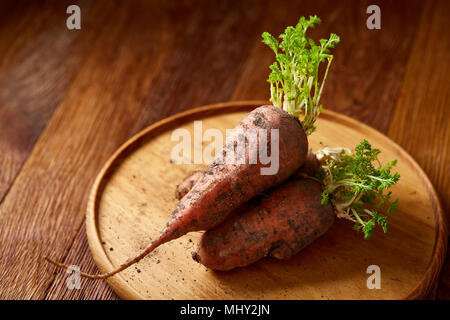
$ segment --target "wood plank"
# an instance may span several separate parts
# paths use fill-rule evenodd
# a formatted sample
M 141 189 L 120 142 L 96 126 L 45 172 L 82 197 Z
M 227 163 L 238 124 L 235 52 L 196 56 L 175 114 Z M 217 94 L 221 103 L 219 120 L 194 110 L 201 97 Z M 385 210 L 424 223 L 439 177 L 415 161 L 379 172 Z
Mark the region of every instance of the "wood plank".
M 229 100 L 239 78 L 242 68 L 251 46 L 248 36 L 253 36 L 263 21 L 260 17 L 264 15 L 264 6 L 259 5 L 259 1 L 242 1 L 237 3 L 228 1 L 204 1 L 200 3 L 196 2 L 194 8 L 192 4 L 182 5 L 178 4 L 163 10 L 164 17 L 159 18 L 169 19 L 171 26 L 169 37 L 180 38 L 172 47 L 173 53 L 155 78 L 155 83 L 144 102 L 144 107 L 132 131 L 134 133 L 156 121 L 178 112 L 205 104 Z M 155 114 L 154 109 L 162 110 Z M 157 50 L 167 50 L 162 47 Z
M 0 280 L 4 289 L 1 293 L 1 297 L 16 298 L 43 298 L 52 282 L 52 268 L 42 261 L 42 256 L 50 255 L 61 258 L 65 256 L 79 228 L 83 222 L 86 191 L 104 161 L 132 132 L 139 129 L 138 119 L 147 117 L 152 120 L 176 111 L 178 99 L 168 101 L 170 97 L 188 97 L 187 103 L 203 103 L 206 99 L 227 100 L 237 79 L 228 63 L 237 60 L 241 54 L 246 55 L 245 45 L 229 50 L 225 48 L 208 50 L 202 43 L 207 35 L 213 43 L 219 42 L 221 35 L 229 37 L 240 28 L 248 27 L 241 19 L 249 24 L 258 22 L 235 13 L 224 19 L 224 14 L 232 9 L 233 3 L 228 3 L 218 8 L 206 1 L 204 5 L 210 10 L 189 6 L 161 7 L 159 3 L 141 1 L 124 4 L 120 11 L 109 2 L 96 2 L 92 10 L 92 16 L 108 16 L 108 21 L 96 25 L 93 18 L 91 28 L 100 28 L 98 39 L 90 45 L 88 57 L 69 90 L 41 136 L 21 172 L 0 208 L 0 239 L 4 252 L 9 258 L 0 262 Z M 214 86 L 204 92 L 197 89 L 205 84 L 205 78 L 197 76 L 201 69 L 191 67 L 194 74 L 177 72 L 181 85 L 177 87 L 176 78 L 160 83 L 155 81 L 155 76 L 162 76 L 190 64 L 204 69 L 213 68 L 207 74 Z M 179 50 L 189 36 L 194 44 L 183 49 L 188 54 L 180 56 Z M 25 263 L 33 272 L 24 276 L 21 271 Z M 184 80 L 187 74 L 196 79 L 193 85 L 189 85 L 192 81 Z M 212 27 L 207 33 L 201 26 Z M 176 63 L 169 62 L 179 57 Z M 242 8 L 241 13 L 250 12 Z M 209 15 L 215 9 L 215 15 Z
M 450 71 L 450 62 L 448 54 L 450 50 L 449 24 L 447 14 L 450 9 L 450 3 L 444 0 L 428 2 L 421 20 L 418 34 L 408 63 L 400 98 L 395 111 L 388 134 L 411 154 L 421 166 L 427 174 L 440 195 L 445 212 L 448 212 L 450 201 L 450 178 L 449 174 L 450 152 L 450 114 L 449 101 L 450 83 L 447 78 Z M 447 252 L 447 257 L 440 286 L 438 298 L 450 299 L 450 256 Z
M 70 89 L 37 143 L 33 151 L 0 208 L 1 233 L 0 240 L 8 258 L 1 261 L 0 279 L 4 288 L 1 293 L 2 297 L 15 298 L 43 298 L 52 279 L 51 268 L 42 260 L 45 255 L 54 254 L 60 257 L 65 255 L 83 220 L 83 202 L 86 190 L 100 164 L 123 138 L 138 116 L 141 97 L 149 90 L 152 75 L 146 71 L 154 69 L 158 60 L 141 59 L 147 48 L 146 46 L 131 52 L 127 50 L 127 46 L 120 46 L 117 40 L 125 37 L 127 31 L 136 33 L 137 25 L 129 30 L 122 30 L 124 24 L 131 24 L 128 10 L 120 11 L 112 4 L 97 2 L 92 11 L 92 24 L 87 30 L 99 29 L 101 42 L 91 42 L 89 50 L 93 50 Z M 137 49 L 142 40 L 136 37 L 127 44 Z M 24 264 L 29 266 L 33 273 L 22 274 L 21 269 Z M 159 35 L 151 41 L 156 46 L 160 45 L 162 37 Z M 129 81 L 129 73 L 135 73 L 134 81 Z M 103 24 L 105 16 L 110 23 Z M 123 113 L 117 113 L 115 109 L 121 109 Z M 167 21 L 160 20 L 161 25 Z M 159 25 L 154 27 L 163 28 Z
M 91 37 L 85 37 L 83 42 L 78 41 L 79 33 L 68 31 L 65 27 L 66 7 L 70 1 L 52 2 L 44 6 L 38 2 L 25 2 L 21 1 L 8 6 L 6 1 L 3 5 L 2 17 L 0 31 L 0 156 L 0 203 L 6 193 L 53 112 L 62 99 L 73 78 L 83 61 L 83 48 L 90 44 L 93 40 L 95 33 L 91 33 Z M 90 7 L 89 1 L 83 1 L 86 14 Z M 59 29 L 54 27 L 60 25 Z

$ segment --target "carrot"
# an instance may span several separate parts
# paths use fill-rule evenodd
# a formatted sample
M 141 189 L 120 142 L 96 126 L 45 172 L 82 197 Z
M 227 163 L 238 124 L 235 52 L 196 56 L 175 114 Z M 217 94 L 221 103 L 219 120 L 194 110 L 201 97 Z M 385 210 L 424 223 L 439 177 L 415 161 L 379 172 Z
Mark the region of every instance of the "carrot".
M 81 276 L 93 279 L 105 279 L 123 270 L 136 263 L 162 244 L 194 231 L 207 230 L 221 223 L 229 214 L 255 196 L 266 190 L 283 182 L 301 166 L 305 160 L 308 149 L 308 141 L 300 123 L 297 119 L 282 110 L 273 106 L 262 106 L 255 109 L 242 119 L 234 129 L 233 134 L 222 150 L 193 187 L 180 201 L 176 206 L 166 226 L 159 236 L 140 254 L 111 272 L 96 275 L 84 273 L 80 273 Z M 249 158 L 256 146 L 250 143 L 252 134 L 259 129 L 278 129 L 278 143 L 279 169 L 276 174 L 268 175 L 262 175 L 260 170 L 266 166 L 259 161 L 254 164 L 250 163 Z M 229 152 L 234 153 L 238 142 L 245 142 L 246 158 L 245 164 L 238 164 L 236 160 L 229 163 L 225 160 Z M 268 133 L 267 145 L 272 146 L 272 135 Z M 46 259 L 59 267 L 68 268 L 68 266 Z
M 309 179 L 299 179 L 290 181 L 251 201 L 254 205 L 249 211 L 234 216 L 218 226 L 205 232 L 201 238 L 197 252 L 193 253 L 193 259 L 211 269 L 223 271 L 248 265 L 257 261 L 264 257 L 269 256 L 279 259 L 288 259 L 327 231 L 334 222 L 334 214 L 331 204 L 321 205 L 322 188 L 319 182 Z
M 320 163 L 313 152 L 309 150 L 306 157 L 305 162 L 301 168 L 289 178 L 291 179 L 297 179 L 303 177 L 306 175 L 312 177 L 316 175 L 320 167 Z M 185 180 L 176 187 L 175 194 L 176 199 L 180 200 L 182 198 L 189 192 L 197 181 L 203 176 L 204 172 L 200 170 L 199 171 L 195 171 L 190 175 L 185 178 Z
M 191 190 L 194 185 L 203 175 L 203 171 L 199 170 L 201 171 L 195 171 L 190 175 L 181 183 L 176 187 L 175 194 L 176 199 L 180 200 L 182 198 Z

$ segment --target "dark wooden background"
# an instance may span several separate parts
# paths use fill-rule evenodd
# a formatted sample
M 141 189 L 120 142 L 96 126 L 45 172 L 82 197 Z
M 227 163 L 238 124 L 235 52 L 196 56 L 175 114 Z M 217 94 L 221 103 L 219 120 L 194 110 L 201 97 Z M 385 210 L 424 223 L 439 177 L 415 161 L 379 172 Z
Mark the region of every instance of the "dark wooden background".
M 0 5 L 0 298 L 16 299 L 118 299 L 105 282 L 82 281 L 82 290 L 67 290 L 64 281 L 66 275 L 45 263 L 42 258 L 47 255 L 59 258 L 90 272 L 97 272 L 88 247 L 84 225 L 84 216 L 88 190 L 102 165 L 122 143 L 143 128 L 172 114 L 201 105 L 232 100 L 266 99 L 270 96 L 266 79 L 273 54 L 259 41 L 262 31 L 280 34 L 285 26 L 295 24 L 300 16 L 317 14 L 324 22 L 310 34 L 315 38 L 334 32 L 342 36 L 321 102 L 326 108 L 351 116 L 385 133 L 409 152 L 425 170 L 439 193 L 445 210 L 449 209 L 450 117 L 449 105 L 450 83 L 450 25 L 449 21 L 450 1 L 299 1 L 42 1 L 1 0 Z M 66 7 L 74 2 L 81 7 L 81 31 L 69 31 L 66 27 Z M 450 299 L 450 260 L 448 255 L 440 281 L 436 286 L 436 297 Z M 371 3 L 381 6 L 381 30 L 368 30 L 366 9 Z

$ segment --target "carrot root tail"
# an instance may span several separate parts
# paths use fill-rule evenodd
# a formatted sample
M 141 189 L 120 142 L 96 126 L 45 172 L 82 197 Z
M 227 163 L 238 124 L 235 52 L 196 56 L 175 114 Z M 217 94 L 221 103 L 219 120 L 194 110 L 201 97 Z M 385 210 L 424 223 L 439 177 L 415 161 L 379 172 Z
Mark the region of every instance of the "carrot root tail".
M 140 261 L 140 260 L 146 256 L 155 249 L 155 248 L 171 239 L 168 233 L 163 233 L 162 237 L 158 238 L 152 243 L 142 252 L 137 256 L 128 261 L 117 268 L 109 272 L 101 274 L 91 274 L 83 272 L 78 273 L 83 277 L 95 280 L 106 279 L 124 270 Z M 46 261 L 60 268 L 69 269 L 70 267 L 69 265 L 63 264 L 55 261 L 45 256 Z
M 91 274 L 83 272 L 80 272 L 80 276 L 87 278 L 96 280 L 99 279 L 106 279 L 109 275 L 109 273 L 101 274 Z M 45 257 L 45 260 L 50 263 L 60 268 L 66 269 L 66 270 L 70 268 L 70 266 L 68 265 L 57 262 L 47 257 Z

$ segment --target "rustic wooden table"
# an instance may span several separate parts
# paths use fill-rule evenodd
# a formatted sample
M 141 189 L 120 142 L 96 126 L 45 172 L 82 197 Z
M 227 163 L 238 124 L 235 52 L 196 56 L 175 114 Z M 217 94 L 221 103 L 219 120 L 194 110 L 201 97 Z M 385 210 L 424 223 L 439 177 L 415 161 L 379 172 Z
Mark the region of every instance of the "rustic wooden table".
M 56 271 L 42 260 L 43 256 L 64 257 L 64 261 L 80 265 L 83 270 L 96 272 L 86 239 L 84 217 L 88 190 L 102 165 L 121 144 L 141 129 L 165 117 L 190 108 L 212 103 L 233 100 L 267 99 L 269 94 L 266 78 L 273 55 L 259 40 L 263 31 L 279 34 L 286 25 L 295 23 L 300 16 L 316 13 L 324 22 L 310 34 L 316 38 L 334 32 L 341 36 L 322 102 L 326 108 L 351 116 L 383 132 L 407 150 L 425 170 L 439 193 L 445 211 L 449 209 L 450 117 L 449 95 L 450 47 L 449 1 L 209 1 L 76 1 L 81 9 L 81 30 L 68 30 L 66 8 L 75 1 L 32 1 L 2 0 L 0 7 L 0 299 L 118 299 L 105 282 L 82 281 L 82 290 L 68 290 L 64 284 L 66 273 Z M 449 255 L 437 287 L 436 297 L 450 299 L 450 260 Z M 381 30 L 368 30 L 366 8 L 373 2 L 381 7 Z

